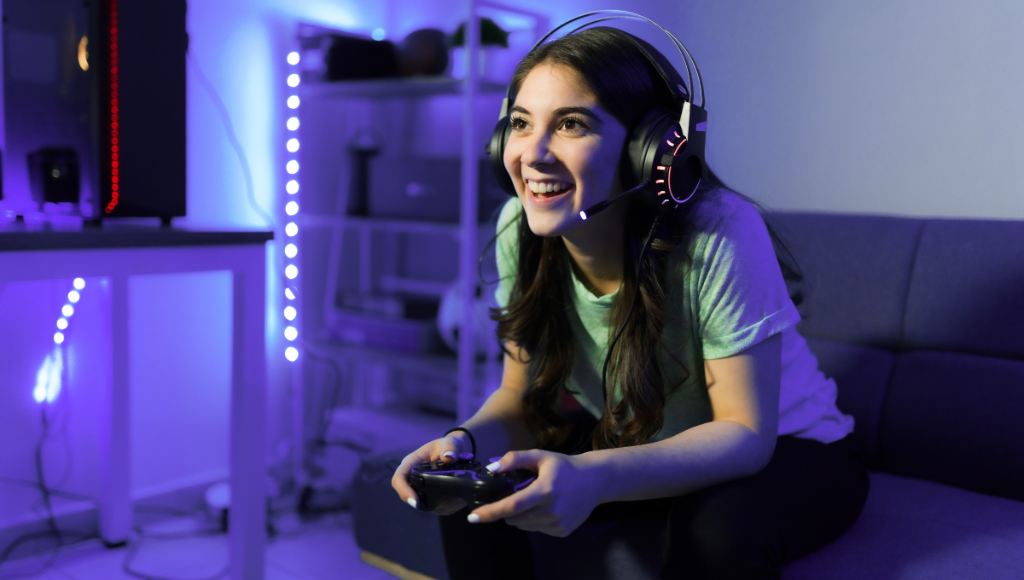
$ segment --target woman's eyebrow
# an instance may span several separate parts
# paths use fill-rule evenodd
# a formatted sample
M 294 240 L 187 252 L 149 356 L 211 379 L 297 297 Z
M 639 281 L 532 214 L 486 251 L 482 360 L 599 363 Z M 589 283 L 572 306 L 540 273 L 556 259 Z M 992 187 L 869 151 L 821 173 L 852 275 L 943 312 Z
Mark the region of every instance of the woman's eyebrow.
M 595 111 L 589 108 L 580 106 L 573 106 L 571 107 L 565 107 L 557 109 L 555 113 L 558 117 L 574 114 L 587 116 L 596 121 L 600 121 L 600 118 Z
M 583 115 L 590 118 L 595 122 L 599 123 L 601 119 L 596 112 L 589 108 L 580 106 L 570 106 L 568 107 L 563 107 L 555 110 L 553 114 L 557 117 L 562 117 L 573 114 Z M 526 115 L 531 115 L 530 111 L 519 105 L 514 105 L 510 110 L 510 112 L 517 112 Z

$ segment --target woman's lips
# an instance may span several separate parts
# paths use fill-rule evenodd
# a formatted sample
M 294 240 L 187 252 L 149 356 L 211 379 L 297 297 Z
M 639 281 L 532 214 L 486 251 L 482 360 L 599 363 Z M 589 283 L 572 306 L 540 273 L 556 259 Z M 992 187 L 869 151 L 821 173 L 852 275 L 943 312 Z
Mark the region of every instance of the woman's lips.
M 569 189 L 557 194 L 540 194 L 529 192 L 529 198 L 533 205 L 544 207 L 555 205 L 570 195 L 575 190 L 571 186 Z
M 548 181 L 542 182 L 525 180 L 525 189 L 534 204 L 542 206 L 552 205 L 569 194 L 574 191 L 574 186 L 571 182 L 563 181 Z

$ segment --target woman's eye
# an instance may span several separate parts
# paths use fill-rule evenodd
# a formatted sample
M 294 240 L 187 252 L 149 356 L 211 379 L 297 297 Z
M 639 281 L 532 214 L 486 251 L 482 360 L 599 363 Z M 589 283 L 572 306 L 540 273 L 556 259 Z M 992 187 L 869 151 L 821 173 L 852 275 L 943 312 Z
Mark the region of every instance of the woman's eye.
M 583 120 L 575 117 L 566 117 L 561 124 L 562 129 L 572 133 L 581 133 L 588 129 L 587 125 L 585 124 Z
M 525 120 L 519 117 L 512 117 L 509 122 L 511 129 L 515 130 L 519 130 L 524 129 L 527 125 Z

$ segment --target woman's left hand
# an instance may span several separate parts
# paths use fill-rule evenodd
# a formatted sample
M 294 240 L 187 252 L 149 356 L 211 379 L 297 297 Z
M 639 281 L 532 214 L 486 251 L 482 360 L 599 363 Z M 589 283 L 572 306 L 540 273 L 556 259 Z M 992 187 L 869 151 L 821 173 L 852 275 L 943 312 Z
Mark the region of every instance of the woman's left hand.
M 536 531 L 559 537 L 567 536 L 584 522 L 599 502 L 599 482 L 578 457 L 536 449 L 535 450 L 507 452 L 499 461 L 500 466 L 493 472 L 498 473 L 519 469 L 525 469 L 537 473 L 537 478 L 525 488 L 499 501 L 479 507 L 470 514 L 470 522 L 477 516 L 480 523 L 491 522 L 503 519 L 509 524 L 526 531 Z

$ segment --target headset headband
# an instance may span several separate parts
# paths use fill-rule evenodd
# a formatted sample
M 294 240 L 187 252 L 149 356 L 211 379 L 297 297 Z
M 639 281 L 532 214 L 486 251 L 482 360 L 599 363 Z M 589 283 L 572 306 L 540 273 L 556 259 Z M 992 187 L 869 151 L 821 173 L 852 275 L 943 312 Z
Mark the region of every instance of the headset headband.
M 533 45 L 528 54 L 533 52 L 559 31 L 576 22 L 593 17 L 598 17 L 593 20 L 579 25 L 571 31 L 570 35 L 588 27 L 611 20 L 631 20 L 645 22 L 657 28 L 667 36 L 676 48 L 687 73 L 686 99 L 680 116 L 680 126 L 687 130 L 690 104 L 695 97 L 693 80 L 696 75 L 700 96 L 700 107 L 705 108 L 705 97 L 703 81 L 698 67 L 690 52 L 674 34 L 650 18 L 631 11 L 607 9 L 609 10 L 597 10 L 584 13 L 565 21 L 547 33 Z M 679 91 L 672 85 L 661 65 L 641 46 L 640 48 L 673 93 Z M 508 86 L 501 107 L 499 118 L 505 117 L 508 113 L 511 86 Z

